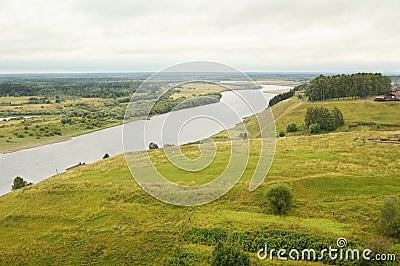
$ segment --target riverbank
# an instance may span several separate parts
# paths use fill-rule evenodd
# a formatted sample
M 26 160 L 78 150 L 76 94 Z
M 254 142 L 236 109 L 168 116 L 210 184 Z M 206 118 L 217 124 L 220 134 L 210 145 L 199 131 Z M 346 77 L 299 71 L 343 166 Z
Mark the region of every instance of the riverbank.
M 81 130 L 76 132 L 72 132 L 68 134 L 60 136 L 54 136 L 54 138 L 46 139 L 37 139 L 27 143 L 22 143 L 22 144 L 12 148 L 1 148 L 1 144 L 0 147 L 0 154 L 4 154 L 11 153 L 23 150 L 30 149 L 42 146 L 48 145 L 65 142 L 71 140 L 72 138 L 81 136 L 99 131 L 109 128 L 115 127 L 123 124 L 123 120 L 122 122 L 112 124 L 99 128 L 93 129 Z
M 290 91 L 290 88 L 286 88 L 288 89 L 276 90 L 263 90 L 264 93 L 277 94 L 285 93 L 286 92 Z
M 7 120 L 0 120 L 0 153 L 11 152 L 67 140 L 73 137 L 85 134 L 114 126 L 122 123 L 125 111 L 129 98 L 122 97 L 114 99 L 104 98 L 76 98 L 72 97 L 63 99 L 59 98 L 47 98 L 46 103 L 40 104 L 31 103 L 28 97 L 24 96 L 20 97 L 0 97 L 0 103 L 18 104 L 17 107 L 5 105 L 0 105 L 0 111 L 1 117 L 18 117 L 15 119 Z

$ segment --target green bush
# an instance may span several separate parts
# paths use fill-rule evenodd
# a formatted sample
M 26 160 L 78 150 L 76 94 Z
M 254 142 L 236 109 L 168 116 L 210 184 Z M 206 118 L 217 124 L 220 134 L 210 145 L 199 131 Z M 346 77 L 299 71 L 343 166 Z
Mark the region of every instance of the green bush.
M 334 119 L 332 114 L 326 107 L 322 106 L 317 106 L 313 107 L 308 107 L 306 112 L 305 119 L 305 123 L 308 127 L 313 124 L 317 123 L 319 124 L 321 129 L 329 131 L 331 131 L 335 129 L 334 124 Z
M 382 208 L 381 209 L 381 224 L 380 228 L 382 233 L 387 236 L 392 237 L 399 239 L 400 239 L 400 215 L 399 206 L 397 202 L 395 197 L 389 197 L 385 202 Z
M 110 156 L 107 152 L 103 157 L 103 159 L 106 159 L 110 157 Z
M 210 246 L 215 245 L 219 242 L 221 241 L 225 241 L 227 238 L 228 234 L 227 230 L 219 228 L 207 229 L 198 228 L 194 227 L 184 233 L 184 239 L 192 243 L 197 243 Z
M 274 214 L 284 215 L 285 214 L 290 210 L 292 203 L 293 197 L 293 193 L 291 188 L 286 184 L 280 183 L 282 184 L 275 184 L 268 188 L 265 195 L 266 200 L 269 206 L 268 206 Z
M 284 137 L 285 135 L 284 131 L 281 130 L 278 135 L 280 137 Z
M 237 244 L 228 242 L 219 242 L 215 247 L 212 253 L 211 260 L 211 265 L 216 266 L 245 266 L 250 265 L 250 259 L 247 253 L 242 250 Z
M 317 106 L 313 107 L 308 107 L 306 112 L 305 119 L 305 123 L 307 127 L 309 127 L 314 124 L 319 124 L 321 130 L 332 131 L 341 126 L 344 125 L 344 119 L 342 114 L 340 110 L 336 107 L 334 107 L 332 112 L 329 111 L 326 107 L 322 106 Z
M 16 133 L 18 134 L 14 134 L 19 138 L 24 138 L 25 136 L 25 135 L 21 133 Z
M 312 134 L 316 134 L 320 133 L 321 129 L 319 123 L 316 123 L 309 126 L 309 132 Z
M 287 126 L 286 131 L 289 132 L 296 132 L 298 130 L 297 125 L 298 124 L 291 122 L 293 123 L 289 123 Z
M 254 253 L 267 245 L 269 250 L 274 249 L 286 248 L 287 249 L 295 248 L 300 250 L 305 249 L 315 249 L 317 252 L 317 256 L 321 255 L 320 251 L 330 246 L 336 245 L 337 238 L 322 236 L 320 234 L 316 234 L 294 230 L 282 229 L 260 228 L 256 231 L 233 232 L 224 230 L 227 234 L 225 240 L 219 240 L 222 242 L 226 242 L 235 243 L 235 245 L 240 247 L 247 252 Z M 184 240 L 190 243 L 206 245 L 210 246 L 209 238 L 197 238 L 197 237 L 201 231 L 201 235 L 211 235 L 214 230 L 220 231 L 220 228 L 206 229 L 192 228 L 184 232 Z M 356 242 L 348 242 L 348 248 L 364 248 L 363 244 Z M 331 260 L 325 255 L 322 262 L 329 264 L 337 264 L 342 265 L 339 261 Z
M 149 145 L 149 149 L 158 149 L 158 145 L 156 143 L 150 142 Z
M 199 263 L 201 259 L 201 257 L 199 254 L 191 252 L 185 249 L 178 247 L 180 248 L 175 249 L 173 256 L 165 263 L 165 265 L 172 266 L 174 266 L 195 265 Z
M 334 121 L 334 127 L 337 128 L 344 125 L 344 120 L 342 112 L 336 107 L 334 107 L 332 111 L 332 113 Z
M 13 182 L 12 189 L 13 190 L 15 190 L 25 187 L 27 183 L 28 182 L 24 180 L 24 179 L 19 176 L 15 177 L 15 178 Z
M 386 237 L 377 235 L 369 239 L 366 243 L 366 244 L 365 248 L 370 249 L 372 252 L 370 256 L 372 258 L 373 258 L 378 254 L 390 254 L 394 252 L 391 249 L 392 244 L 390 240 Z M 360 262 L 362 266 L 377 265 L 392 265 L 389 261 L 389 263 L 384 261 L 378 262 L 379 261 L 370 260 L 368 261 L 362 258 Z
M 239 137 L 243 139 L 247 139 L 248 137 L 248 136 L 247 132 L 243 132 L 239 134 Z

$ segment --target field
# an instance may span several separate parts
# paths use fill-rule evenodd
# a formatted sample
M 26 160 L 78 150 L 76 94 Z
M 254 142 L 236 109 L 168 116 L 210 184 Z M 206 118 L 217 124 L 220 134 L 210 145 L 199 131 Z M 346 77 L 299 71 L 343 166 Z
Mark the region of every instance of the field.
M 251 139 L 252 153 L 243 176 L 236 186 L 223 197 L 209 204 L 196 207 L 178 207 L 162 203 L 145 193 L 132 178 L 122 155 L 77 168 L 34 185 L 0 197 L 0 264 L 11 265 L 100 264 L 168 265 L 178 261 L 199 265 L 208 265 L 215 241 L 196 238 L 198 232 L 208 235 L 214 232 L 231 235 L 251 235 L 262 236 L 264 231 L 273 234 L 275 229 L 306 239 L 325 239 L 333 245 L 338 237 L 344 237 L 357 246 L 364 247 L 379 234 L 380 209 L 387 196 L 399 197 L 400 145 L 370 144 L 367 139 L 400 135 L 400 129 L 388 130 L 355 127 L 351 130 L 311 136 L 303 134 L 279 138 L 273 165 L 263 184 L 254 192 L 250 193 L 247 188 L 257 160 L 256 151 L 259 140 Z M 371 121 L 382 124 L 395 124 L 399 114 L 392 114 L 400 106 L 356 100 L 322 103 L 331 106 L 336 105 L 342 110 L 347 124 L 359 121 Z M 167 163 L 161 149 L 152 151 L 150 155 L 160 171 L 171 174 L 170 179 L 182 184 L 200 184 L 209 181 L 213 173 L 221 172 L 225 166 L 223 158 L 229 158 L 229 144 L 222 139 L 217 143 L 219 150 L 212 171 L 188 174 Z M 267 187 L 275 182 L 286 182 L 292 186 L 295 197 L 295 205 L 287 216 L 270 215 L 262 196 Z M 273 106 L 278 130 L 293 121 L 300 124 L 306 108 L 309 104 L 293 98 Z M 248 250 L 253 265 L 281 265 L 280 261 L 259 261 L 256 256 L 256 251 L 262 243 L 253 241 Z M 195 156 L 197 151 L 195 144 L 183 147 L 185 153 Z M 391 252 L 399 254 L 400 244 L 393 244 Z M 289 265 L 306 265 L 304 261 Z
M 70 97 L 56 104 L 56 99 L 48 98 L 49 103 L 30 103 L 28 99 L 37 97 L 0 97 L 0 104 L 0 117 L 7 118 L 13 118 L 9 120 L 0 119 L 0 152 L 12 151 L 64 140 L 68 138 L 112 126 L 121 124 L 126 106 L 126 98 L 113 99 L 101 98 L 86 98 Z M 13 105 L 4 105 L 4 103 L 10 103 Z
M 227 88 L 221 85 L 215 83 L 199 82 L 188 82 L 190 83 L 185 83 L 175 87 L 174 86 L 175 92 L 172 96 L 172 98 L 176 98 L 183 97 L 189 98 L 201 95 L 203 95 L 219 93 L 227 89 Z

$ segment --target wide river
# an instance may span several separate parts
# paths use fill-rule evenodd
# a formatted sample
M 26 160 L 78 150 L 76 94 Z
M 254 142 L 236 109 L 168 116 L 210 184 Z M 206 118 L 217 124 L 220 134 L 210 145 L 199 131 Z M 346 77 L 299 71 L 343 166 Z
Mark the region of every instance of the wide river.
M 222 93 L 222 97 L 220 102 L 188 109 L 184 109 L 152 117 L 148 120 L 142 120 L 131 122 L 125 125 L 129 130 L 125 129 L 124 134 L 129 131 L 129 136 L 133 136 L 130 145 L 132 151 L 144 150 L 150 141 L 154 142 L 160 145 L 167 144 L 181 145 L 206 138 L 226 128 L 232 128 L 244 118 L 264 110 L 268 105 L 268 101 L 276 94 L 266 93 L 260 93 L 260 91 L 279 91 L 292 88 L 287 86 L 262 85 L 262 90 L 252 90 L 228 91 Z M 123 126 L 121 125 L 72 138 L 66 141 L 8 153 L 0 153 L 0 195 L 10 192 L 13 179 L 17 176 L 22 176 L 25 180 L 35 183 L 58 173 L 64 172 L 68 168 L 81 162 L 88 163 L 99 161 L 106 152 L 112 156 L 124 153 L 122 137 Z M 178 121 L 186 121 L 177 137 L 176 130 Z M 234 111 L 235 115 L 229 115 L 228 109 Z M 146 130 L 142 131 L 144 122 Z

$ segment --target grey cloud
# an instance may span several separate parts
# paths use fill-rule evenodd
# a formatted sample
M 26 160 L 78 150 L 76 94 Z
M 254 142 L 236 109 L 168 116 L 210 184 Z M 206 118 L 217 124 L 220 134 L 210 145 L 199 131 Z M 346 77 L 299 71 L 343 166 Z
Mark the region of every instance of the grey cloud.
M 328 70 L 369 69 L 399 71 L 398 63 L 400 54 L 398 29 L 400 25 L 397 15 L 400 10 L 400 2 L 394 0 L 382 1 L 373 0 L 357 1 L 306 0 L 294 1 L 285 0 L 227 1 L 184 1 L 80 0 L 53 1 L 45 0 L 2 0 L 0 4 L 0 72 L 25 71 L 87 71 L 91 69 L 101 71 L 115 70 L 120 71 L 156 70 L 171 64 L 193 60 L 208 60 L 225 62 L 244 70 L 270 71 L 275 70 Z

